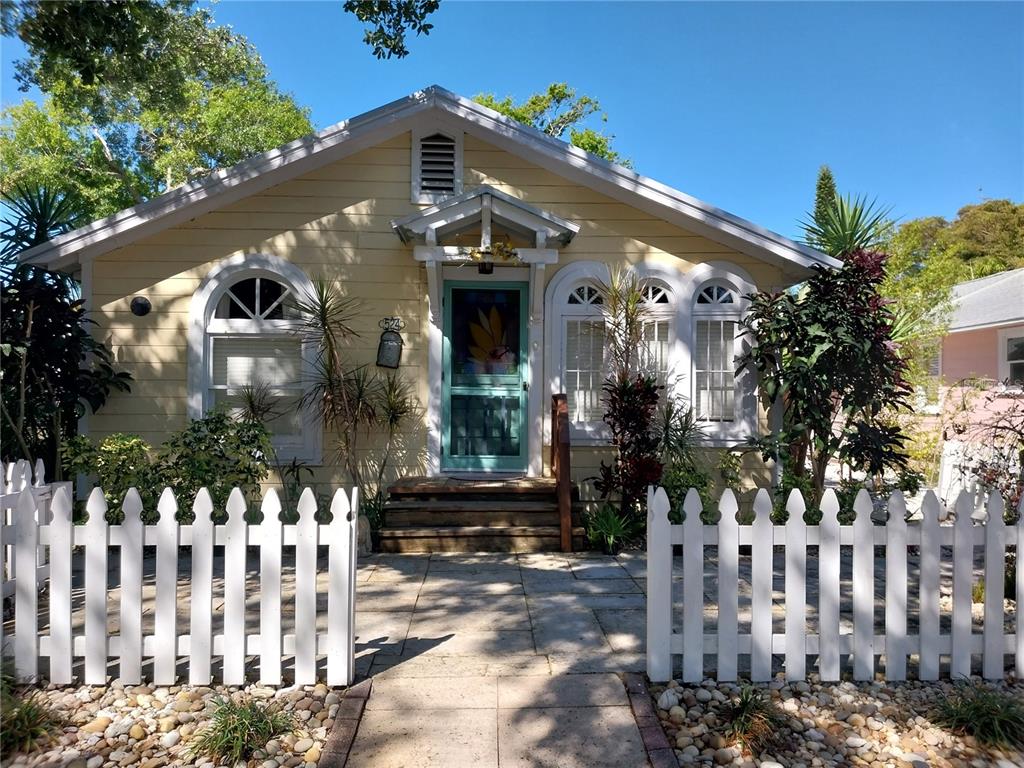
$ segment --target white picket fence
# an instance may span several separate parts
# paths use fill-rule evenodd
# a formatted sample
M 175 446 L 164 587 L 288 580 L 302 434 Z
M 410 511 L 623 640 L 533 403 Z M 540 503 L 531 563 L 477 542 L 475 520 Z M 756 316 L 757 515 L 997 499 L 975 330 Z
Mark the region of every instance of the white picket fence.
M 49 520 L 40 520 L 37 496 L 30 487 L 21 489 L 11 523 L 0 526 L 0 553 L 11 543 L 15 599 L 14 636 L 0 637 L 3 654 L 13 657 L 16 677 L 26 681 L 40 678 L 40 659 L 48 658 L 47 680 L 58 685 L 72 683 L 74 659 L 84 659 L 84 684 L 106 684 L 111 659 L 118 665 L 118 677 L 125 685 L 143 682 L 144 660 L 152 661 L 150 679 L 156 685 L 176 684 L 179 658 L 187 660 L 189 684 L 211 685 L 213 660 L 220 658 L 224 685 L 245 684 L 248 657 L 255 657 L 262 684 L 281 685 L 284 659 L 293 657 L 295 684 L 315 683 L 318 657 L 326 656 L 326 682 L 331 685 L 347 685 L 353 681 L 357 494 L 337 490 L 330 505 L 331 523 L 318 524 L 316 498 L 308 487 L 298 501 L 298 523 L 287 526 L 280 521 L 281 503 L 273 488 L 262 497 L 262 523 L 247 524 L 244 494 L 234 488 L 226 504 L 226 524 L 213 524 L 214 504 L 205 488 L 194 499 L 195 522 L 184 526 L 175 519 L 179 508 L 171 489 L 164 489 L 157 506 L 159 520 L 154 526 L 142 523 L 143 504 L 135 488 L 125 494 L 122 525 L 106 523 L 107 506 L 101 489 L 94 489 L 86 504 L 88 519 L 84 525 L 73 525 L 71 485 L 65 483 L 55 489 L 49 502 Z M 248 547 L 259 547 L 259 616 L 246 619 Z M 318 620 L 324 612 L 318 603 L 317 545 L 327 546 L 326 632 L 318 631 Z M 40 616 L 40 598 L 34 578 L 40 546 L 49 555 L 49 594 L 45 614 Z M 189 626 L 183 635 L 178 621 L 179 559 L 186 561 Z M 294 548 L 294 597 L 282 595 L 282 553 Z M 152 634 L 143 634 L 144 587 L 152 596 Z M 283 633 L 282 608 L 294 608 L 294 634 Z M 156 547 L 151 579 L 145 579 L 144 547 Z M 214 635 L 214 600 L 223 605 L 223 632 Z M 107 584 L 110 562 L 118 562 L 116 599 Z M 215 548 L 222 554 L 223 573 L 215 575 Z M 109 631 L 115 610 L 119 631 Z M 114 547 L 119 549 L 119 561 L 112 561 Z M 80 616 L 85 618 L 73 625 L 73 612 Z
M 0 524 L 11 525 L 21 491 L 27 488 L 31 489 L 36 502 L 35 518 L 39 524 L 46 524 L 50 518 L 49 507 L 53 486 L 45 482 L 45 468 L 42 459 L 38 459 L 33 467 L 26 459 L 5 464 L 2 488 L 0 494 Z M 9 569 L 13 552 L 13 547 L 0 547 L 0 573 L 2 577 L 0 585 L 0 598 L 10 598 L 15 592 L 15 582 L 4 569 Z M 39 548 L 35 580 L 36 588 L 40 589 L 44 586 L 48 576 L 48 567 L 45 549 Z
M 693 489 L 685 498 L 683 524 L 669 524 L 670 503 L 664 488 L 650 489 L 648 496 L 647 563 L 647 673 L 653 681 L 666 681 L 673 676 L 675 656 L 680 656 L 683 681 L 698 682 L 705 676 L 705 653 L 715 658 L 715 674 L 720 681 L 737 680 L 739 657 L 749 657 L 749 677 L 753 682 L 771 679 L 773 654 L 783 655 L 786 679 L 801 680 L 807 676 L 807 656 L 817 657 L 817 671 L 824 681 L 840 680 L 841 656 L 851 655 L 854 680 L 874 680 L 876 659 L 884 656 L 884 676 L 889 680 L 905 680 L 909 660 L 916 658 L 918 679 L 938 680 L 942 658 L 947 657 L 950 678 L 957 679 L 971 675 L 972 656 L 981 655 L 984 678 L 1003 678 L 1007 656 L 1014 657 L 1016 677 L 1024 678 L 1024 614 L 1016 609 L 1015 633 L 1004 633 L 1004 578 L 1006 549 L 1024 544 L 1024 514 L 1014 527 L 1005 526 L 1003 500 L 997 493 L 988 497 L 986 520 L 974 525 L 975 498 L 965 493 L 958 497 L 953 525 L 939 525 L 940 503 L 930 491 L 924 500 L 922 521 L 907 523 L 905 499 L 898 492 L 888 500 L 888 524 L 876 527 L 871 520 L 872 502 L 865 490 L 856 497 L 854 524 L 839 525 L 839 502 L 832 490 L 823 494 L 820 525 L 804 523 L 805 502 L 795 490 L 786 503 L 789 516 L 785 526 L 772 525 L 772 501 L 764 489 L 755 496 L 753 524 L 738 525 L 736 497 L 726 490 L 719 504 L 721 519 L 715 526 L 700 522 L 701 502 Z M 784 548 L 784 633 L 773 631 L 773 548 Z M 981 634 L 972 631 L 973 564 L 976 547 L 984 551 L 984 616 Z M 951 548 L 952 606 L 948 633 L 940 632 L 940 564 L 944 547 L 947 559 Z M 750 597 L 744 599 L 744 630 L 739 632 L 740 546 L 749 545 Z M 717 620 L 712 632 L 705 630 L 705 573 L 717 576 Z M 876 634 L 875 558 L 880 556 L 884 571 L 884 634 Z M 682 546 L 681 621 L 677 625 L 673 611 L 673 549 Z M 817 562 L 817 617 L 808 622 L 808 548 Z M 852 583 L 846 595 L 841 594 L 841 547 L 852 547 Z M 1024 564 L 1017 562 L 1016 595 L 1024 595 Z M 717 575 L 706 561 L 708 547 L 717 548 Z M 841 615 L 842 598 L 852 598 L 852 614 Z M 913 554 L 915 579 L 908 580 L 908 554 Z M 908 632 L 908 617 L 917 619 L 917 634 Z M 852 625 L 852 632 L 841 632 L 841 618 Z M 917 611 L 910 612 L 910 597 L 918 598 Z

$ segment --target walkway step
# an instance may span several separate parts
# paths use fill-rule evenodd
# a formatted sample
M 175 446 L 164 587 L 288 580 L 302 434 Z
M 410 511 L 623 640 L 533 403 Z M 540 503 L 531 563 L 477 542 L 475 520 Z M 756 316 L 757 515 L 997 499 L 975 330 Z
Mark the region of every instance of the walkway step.
M 557 526 L 559 518 L 556 503 L 541 501 L 468 501 L 444 499 L 440 500 L 405 500 L 389 501 L 384 508 L 385 519 L 388 528 L 413 526 L 502 527 Z

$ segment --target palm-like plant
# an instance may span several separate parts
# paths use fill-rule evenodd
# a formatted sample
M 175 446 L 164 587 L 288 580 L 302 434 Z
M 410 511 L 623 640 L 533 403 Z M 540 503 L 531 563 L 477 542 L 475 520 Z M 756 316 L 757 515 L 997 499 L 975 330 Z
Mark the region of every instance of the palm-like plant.
M 801 222 L 807 244 L 835 257 L 840 257 L 857 251 L 878 249 L 885 241 L 892 227 L 888 217 L 891 209 L 880 209 L 874 200 L 870 201 L 862 197 L 854 198 L 836 195 L 834 203 L 812 217 Z
M 30 248 L 46 242 L 79 226 L 84 218 L 81 206 L 77 198 L 62 191 L 20 182 L 1 196 L 8 213 L 0 222 L 0 274 L 5 282 L 24 269 L 18 262 L 18 256 Z

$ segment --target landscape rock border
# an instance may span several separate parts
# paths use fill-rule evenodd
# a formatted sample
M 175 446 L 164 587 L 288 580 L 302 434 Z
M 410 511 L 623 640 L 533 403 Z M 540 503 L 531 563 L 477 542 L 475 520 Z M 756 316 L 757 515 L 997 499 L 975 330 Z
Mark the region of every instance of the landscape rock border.
M 940 696 L 952 693 L 957 684 L 946 681 L 889 683 L 885 681 L 821 683 L 815 674 L 808 681 L 788 682 L 780 678 L 752 686 L 766 694 L 784 717 L 787 725 L 780 729 L 778 744 L 755 759 L 725 737 L 721 711 L 743 686 L 707 679 L 698 684 L 684 684 L 674 679 L 666 685 L 645 684 L 645 698 L 635 693 L 644 677 L 636 674 L 626 685 L 641 734 L 650 723 L 652 711 L 670 748 L 672 762 L 665 762 L 665 750 L 652 738 L 648 754 L 653 766 L 740 766 L 744 768 L 827 768 L 831 766 L 864 766 L 872 768 L 1017 768 L 1024 765 L 1024 752 L 984 748 L 969 736 L 959 736 L 931 723 L 928 717 Z M 1024 681 L 1009 680 L 995 685 L 1015 696 L 1024 697 Z

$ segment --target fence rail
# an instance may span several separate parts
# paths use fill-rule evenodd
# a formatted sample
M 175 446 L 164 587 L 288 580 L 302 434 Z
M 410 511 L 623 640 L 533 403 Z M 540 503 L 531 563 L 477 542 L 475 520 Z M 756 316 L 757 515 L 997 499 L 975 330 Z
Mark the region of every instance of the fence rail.
M 948 657 L 951 678 L 970 676 L 973 656 L 981 655 L 984 678 L 1003 678 L 1007 656 L 1014 658 L 1016 675 L 1024 678 L 1024 616 L 1017 608 L 1014 633 L 1005 633 L 1004 582 L 1007 551 L 1024 545 L 1024 513 L 1013 527 L 1005 525 L 1003 500 L 996 492 L 987 499 L 985 520 L 974 525 L 975 496 L 963 492 L 957 500 L 953 525 L 939 525 L 940 501 L 930 492 L 924 498 L 921 521 L 907 523 L 904 497 L 897 492 L 888 500 L 889 522 L 879 527 L 870 520 L 874 505 L 865 490 L 855 498 L 853 525 L 838 523 L 839 503 L 834 491 L 825 491 L 820 507 L 822 518 L 818 526 L 804 523 L 805 501 L 795 490 L 788 499 L 786 525 L 772 525 L 772 501 L 764 489 L 755 496 L 753 524 L 738 524 L 736 496 L 728 490 L 721 496 L 719 524 L 702 524 L 700 498 L 692 488 L 685 498 L 683 524 L 669 523 L 671 505 L 664 489 L 651 487 L 648 496 L 647 563 L 647 671 L 652 681 L 667 681 L 674 672 L 673 658 L 680 655 L 683 681 L 698 682 L 705 676 L 705 654 L 715 657 L 715 672 L 719 680 L 737 680 L 740 657 L 747 657 L 751 681 L 771 679 L 773 655 L 783 655 L 786 679 L 799 680 L 807 676 L 807 656 L 817 656 L 817 671 L 826 682 L 840 679 L 842 655 L 851 655 L 854 680 L 874 680 L 876 664 L 883 656 L 887 680 L 905 680 L 909 660 L 916 656 L 918 679 L 938 680 L 942 657 Z M 983 551 L 984 613 L 981 634 L 973 633 L 972 601 L 975 549 Z M 749 563 L 743 563 L 750 590 L 748 631 L 739 632 L 740 546 L 750 547 Z M 773 581 L 779 571 L 784 578 L 784 631 L 776 634 L 773 627 Z M 705 575 L 717 577 L 717 617 L 710 633 L 705 626 Z M 673 553 L 681 546 L 681 623 L 676 630 Z M 952 610 L 940 610 L 941 565 L 952 571 Z M 841 551 L 852 552 L 849 589 L 841 589 Z M 884 597 L 881 608 L 876 600 L 876 569 L 883 573 Z M 1024 570 L 1018 562 L 1015 585 L 1017 597 L 1024 595 Z M 808 586 L 811 590 L 817 616 L 808 620 Z M 717 565 L 708 565 L 706 547 L 717 549 Z M 808 577 L 808 562 L 817 562 L 817 578 L 812 582 Z M 940 616 L 948 613 L 950 632 L 941 632 Z M 781 569 L 776 568 L 775 553 L 783 548 Z M 876 633 L 876 613 L 882 618 L 883 634 Z M 917 621 L 916 633 L 908 630 L 911 618 Z M 911 563 L 917 579 L 907 581 Z M 840 612 L 845 603 L 852 603 L 852 611 Z M 853 632 L 841 632 L 844 622 Z
M 143 502 L 135 489 L 128 490 L 123 503 L 124 521 L 119 525 L 109 525 L 103 491 L 95 488 L 86 503 L 87 523 L 73 525 L 71 485 L 57 485 L 48 504 L 49 519 L 40 516 L 39 497 L 30 486 L 20 489 L 11 520 L 0 526 L 0 554 L 10 545 L 15 604 L 13 637 L 0 636 L 3 653 L 13 657 L 16 677 L 25 681 L 39 679 L 41 659 L 49 659 L 48 680 L 56 684 L 70 684 L 74 659 L 84 659 L 84 683 L 105 684 L 111 659 L 118 665 L 118 676 L 125 685 L 143 681 L 144 661 L 152 661 L 151 681 L 159 686 L 177 683 L 179 658 L 186 657 L 189 684 L 209 685 L 213 678 L 213 659 L 221 659 L 223 684 L 240 685 L 246 681 L 246 655 L 256 656 L 261 683 L 281 685 L 283 660 L 293 656 L 295 684 L 312 684 L 317 678 L 317 656 L 326 656 L 326 681 L 332 685 L 350 684 L 354 676 L 354 624 L 357 494 L 337 490 L 330 503 L 331 523 L 317 523 L 317 499 L 308 487 L 297 502 L 298 521 L 293 525 L 280 522 L 281 503 L 273 488 L 262 498 L 260 524 L 246 523 L 247 504 L 240 490 L 234 489 L 226 502 L 226 522 L 215 525 L 213 500 L 204 488 L 195 498 L 191 525 L 177 522 L 178 505 L 170 489 L 164 489 L 157 506 L 159 518 L 155 526 L 142 523 Z M 259 617 L 247 618 L 247 549 L 259 548 Z M 35 580 L 23 577 L 36 571 L 38 552 L 44 548 L 49 558 L 49 593 L 43 616 Z M 188 631 L 182 635 L 178 614 L 181 566 L 189 582 Z M 282 595 L 282 553 L 294 549 L 294 596 Z M 318 600 L 318 547 L 327 546 L 326 610 Z M 152 595 L 152 632 L 143 634 L 143 590 Z M 293 609 L 295 632 L 283 633 L 282 608 Z M 214 597 L 222 604 L 222 632 L 214 634 Z M 116 597 L 108 579 L 111 571 L 118 586 Z M 73 606 L 84 619 L 73 625 Z M 326 632 L 318 630 L 318 618 L 325 618 Z M 147 562 L 145 547 L 155 549 Z M 118 632 L 108 629 L 116 618 Z

